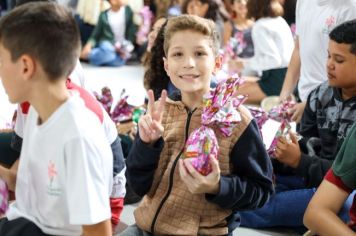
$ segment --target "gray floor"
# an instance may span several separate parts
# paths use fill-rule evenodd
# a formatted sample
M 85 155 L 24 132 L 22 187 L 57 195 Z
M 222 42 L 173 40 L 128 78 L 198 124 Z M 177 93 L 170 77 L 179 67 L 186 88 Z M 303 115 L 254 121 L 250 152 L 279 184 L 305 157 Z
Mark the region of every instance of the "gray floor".
M 289 230 L 280 229 L 278 230 L 257 230 L 239 227 L 233 233 L 234 236 L 295 236 L 300 235 L 295 233 L 294 233 Z M 135 204 L 131 205 L 125 205 L 123 212 L 121 216 L 121 222 L 119 226 L 118 225 L 117 234 L 115 235 L 119 236 L 121 231 L 127 227 L 127 225 L 130 225 L 135 223 L 133 212 L 137 206 L 139 204 Z
M 141 66 L 137 65 L 124 66 L 119 68 L 99 67 L 95 67 L 85 64 L 83 64 L 86 81 L 86 88 L 92 91 L 100 92 L 102 87 L 107 86 L 111 89 L 114 99 L 114 104 L 118 99 L 122 90 L 125 89 L 127 94 L 129 94 L 128 102 L 133 105 L 141 105 L 143 102 L 146 94 L 143 85 L 143 69 Z M 274 236 L 291 235 L 297 235 L 299 234 L 294 234 L 289 231 L 281 230 L 276 231 L 264 230 L 255 230 L 243 228 L 238 228 L 234 233 L 234 235 L 252 236 L 264 236 L 269 235 Z M 0 129 L 5 121 L 10 119 L 16 106 L 9 104 L 6 96 L 1 85 L 0 86 Z M 124 209 L 118 231 L 120 231 L 129 225 L 133 224 L 134 222 L 133 212 L 137 205 L 126 205 Z

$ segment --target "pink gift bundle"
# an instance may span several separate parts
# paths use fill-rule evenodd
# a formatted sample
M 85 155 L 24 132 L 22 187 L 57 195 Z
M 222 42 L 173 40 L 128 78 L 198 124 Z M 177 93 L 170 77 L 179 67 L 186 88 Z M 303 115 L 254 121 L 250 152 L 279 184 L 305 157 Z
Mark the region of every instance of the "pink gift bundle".
M 206 176 L 212 171 L 211 166 L 209 161 L 209 157 L 217 158 L 219 148 L 216 136 L 212 128 L 216 127 L 223 136 L 227 137 L 231 135 L 234 128 L 241 120 L 240 114 L 237 109 L 245 100 L 246 96 L 235 96 L 236 92 L 243 81 L 236 75 L 228 79 L 219 83 L 216 88 L 210 91 L 204 98 L 204 104 L 203 111 L 201 116 L 202 120 L 202 126 L 191 133 L 186 143 L 183 158 L 192 158 L 191 163 L 201 174 Z
M 8 197 L 9 193 L 6 182 L 0 178 L 0 214 L 5 214 L 8 208 Z
M 281 124 L 270 146 L 267 151 L 270 156 L 273 157 L 275 152 L 276 146 L 280 137 L 285 137 L 289 140 L 289 132 L 291 128 L 290 121 L 291 123 L 291 117 L 290 110 L 295 104 L 295 102 L 290 100 L 286 100 L 281 104 L 275 107 L 274 107 L 270 110 L 268 116 L 272 119 L 282 123 Z
M 269 118 L 268 115 L 262 108 L 258 107 L 248 107 L 249 110 L 256 121 L 257 124 L 260 131 L 261 131 L 262 127 L 266 122 Z
M 127 103 L 128 95 L 125 95 L 125 89 L 123 89 L 121 93 L 120 98 L 117 104 L 111 114 L 111 117 L 112 119 L 115 123 L 120 122 L 126 121 L 132 119 L 133 107 Z
M 224 48 L 224 58 L 227 59 L 236 59 L 240 53 L 244 50 L 247 44 L 244 39 L 244 36 L 242 32 L 238 32 L 233 36 L 235 37 L 231 37 Z
M 103 88 L 102 89 L 102 93 L 100 96 L 98 93 L 94 92 L 94 94 L 97 99 L 103 106 L 106 111 L 107 111 L 111 118 L 115 123 L 124 121 L 132 119 L 132 117 L 133 107 L 127 103 L 128 95 L 125 95 L 125 89 L 122 90 L 119 101 L 118 102 L 114 108 L 112 112 L 110 111 L 112 110 L 113 98 L 110 88 L 106 87 L 105 87 Z
M 295 101 L 288 100 L 274 107 L 267 113 L 260 108 L 249 107 L 249 109 L 251 113 L 254 117 L 257 123 L 260 130 L 261 132 L 263 126 L 269 118 L 270 119 L 280 122 L 281 124 L 278 129 L 269 148 L 267 150 L 268 154 L 272 157 L 274 156 L 274 152 L 277 144 L 280 137 L 285 137 L 289 138 L 289 132 L 291 128 L 290 121 L 291 123 L 291 118 L 290 109 L 295 105 Z
M 279 105 L 272 108 L 268 113 L 270 118 L 280 122 L 286 121 L 284 122 L 291 122 L 291 117 L 290 110 L 295 104 L 295 102 L 290 100 L 287 100 L 285 101 Z
M 267 152 L 270 157 L 274 157 L 275 150 L 277 146 L 278 141 L 280 137 L 287 137 L 288 140 L 289 136 L 289 132 L 291 128 L 290 123 L 286 121 L 282 121 L 282 122 L 271 144 L 267 151 Z
M 139 41 L 139 44 L 146 42 L 147 40 L 148 35 L 150 31 L 153 17 L 154 17 L 148 6 L 144 6 L 140 11 L 139 13 L 142 18 L 142 22 L 141 26 L 136 34 L 137 40 L 138 43 Z
M 133 50 L 134 50 L 134 45 L 128 40 L 125 39 L 121 42 L 119 41 L 114 44 L 116 50 L 120 55 L 123 60 L 127 60 L 131 58 Z
M 112 101 L 113 103 L 113 97 L 111 91 L 108 87 L 103 87 L 101 91 L 101 95 L 100 95 L 96 92 L 94 92 L 94 95 L 98 101 L 102 104 L 104 108 L 107 112 L 109 115 L 111 111 Z
M 212 170 L 209 160 L 210 156 L 217 158 L 218 153 L 218 149 L 219 149 L 217 140 L 214 132 L 212 129 L 205 126 L 202 126 L 192 132 L 187 141 L 185 147 L 184 158 L 192 158 L 191 162 L 195 169 L 203 175 L 205 176 L 209 174 Z

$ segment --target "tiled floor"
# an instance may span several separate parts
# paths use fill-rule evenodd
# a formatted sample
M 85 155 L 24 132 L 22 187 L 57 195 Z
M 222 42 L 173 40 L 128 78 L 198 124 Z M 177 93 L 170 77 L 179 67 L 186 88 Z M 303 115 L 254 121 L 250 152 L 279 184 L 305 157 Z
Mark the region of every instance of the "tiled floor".
M 123 88 L 124 88 L 129 95 L 128 102 L 133 105 L 139 105 L 143 103 L 145 95 L 145 91 L 143 87 L 143 69 L 141 66 L 137 65 L 124 66 L 119 68 L 107 68 L 109 67 L 101 68 L 95 67 L 85 64 L 83 64 L 86 81 L 86 88 L 90 90 L 99 92 L 103 86 L 107 86 L 111 89 L 114 99 L 114 103 L 117 101 Z M 255 230 L 243 228 L 238 228 L 234 233 L 234 235 L 249 236 L 265 236 L 269 235 L 274 236 L 291 235 L 297 235 L 299 234 L 294 234 L 289 231 L 277 230 L 279 231 L 261 230 Z M 12 113 L 16 106 L 9 104 L 6 96 L 1 85 L 0 86 L 0 129 L 2 121 L 11 119 Z M 133 212 L 137 205 L 126 205 L 121 218 L 121 222 L 119 227 L 119 231 L 134 223 Z

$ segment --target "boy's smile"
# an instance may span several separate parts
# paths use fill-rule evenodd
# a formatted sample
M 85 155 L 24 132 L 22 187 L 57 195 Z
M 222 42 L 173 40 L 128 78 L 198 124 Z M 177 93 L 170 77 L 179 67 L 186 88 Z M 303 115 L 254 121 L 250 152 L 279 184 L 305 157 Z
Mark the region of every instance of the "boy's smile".
M 199 75 L 193 74 L 183 74 L 178 76 L 180 77 L 180 78 L 184 80 L 188 80 L 188 81 L 190 80 L 191 81 L 195 79 L 199 78 Z
M 212 47 L 212 42 L 209 38 L 198 32 L 190 30 L 177 31 L 170 40 L 168 54 L 166 58 L 164 58 L 165 65 L 165 69 L 172 82 L 182 93 L 182 98 L 186 94 L 194 94 L 201 96 L 209 90 L 211 77 L 214 72 L 220 67 L 219 60 L 215 56 Z

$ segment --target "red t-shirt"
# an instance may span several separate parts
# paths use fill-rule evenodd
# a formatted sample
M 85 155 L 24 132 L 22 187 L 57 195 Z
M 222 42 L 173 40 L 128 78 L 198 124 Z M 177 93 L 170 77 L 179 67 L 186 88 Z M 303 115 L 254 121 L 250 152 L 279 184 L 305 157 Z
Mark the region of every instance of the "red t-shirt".
M 325 176 L 324 179 L 335 185 L 341 189 L 348 193 L 350 193 L 354 190 L 348 187 L 343 183 L 341 178 L 335 175 L 331 168 Z M 349 212 L 351 222 L 349 223 L 350 227 L 354 230 L 356 229 L 356 196 L 355 194 L 352 205 Z

